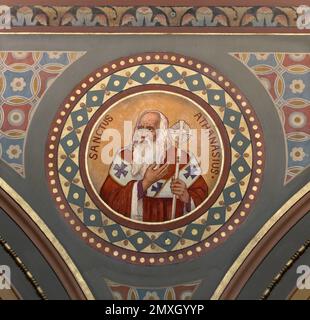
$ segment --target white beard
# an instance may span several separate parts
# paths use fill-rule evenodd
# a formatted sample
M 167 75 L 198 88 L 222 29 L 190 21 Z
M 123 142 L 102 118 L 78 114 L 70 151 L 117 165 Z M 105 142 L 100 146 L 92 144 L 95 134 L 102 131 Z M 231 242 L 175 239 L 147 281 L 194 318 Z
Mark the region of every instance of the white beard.
M 165 158 L 166 152 L 166 138 L 165 134 L 160 134 L 160 130 L 157 138 L 155 142 L 153 141 L 153 137 L 151 133 L 140 129 L 135 131 L 133 139 L 133 156 L 131 172 L 133 177 L 140 175 L 143 177 L 149 165 L 156 163 L 157 167 L 162 164 Z M 143 141 L 140 137 L 144 134 L 145 138 Z

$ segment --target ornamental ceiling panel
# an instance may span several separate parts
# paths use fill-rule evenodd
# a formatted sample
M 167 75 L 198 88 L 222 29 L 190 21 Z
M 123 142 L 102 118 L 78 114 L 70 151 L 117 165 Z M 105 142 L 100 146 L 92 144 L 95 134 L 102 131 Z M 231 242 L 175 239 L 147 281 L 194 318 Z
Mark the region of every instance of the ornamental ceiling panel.
M 0 264 L 15 270 L 17 261 L 23 261 L 28 280 L 21 273 L 18 279 L 12 279 L 12 290 L 2 297 L 33 298 L 45 298 L 150 300 L 282 298 L 301 296 L 295 282 L 297 264 L 308 260 L 309 216 L 309 98 L 310 62 L 309 29 L 304 19 L 307 9 L 300 1 L 210 1 L 210 6 L 198 1 L 191 5 L 184 1 L 175 1 L 171 6 L 161 1 L 138 1 L 132 6 L 126 0 L 99 4 L 92 1 L 29 1 L 21 5 L 3 1 L 0 25 L 0 235 L 7 254 L 11 252 L 13 259 L 0 254 Z

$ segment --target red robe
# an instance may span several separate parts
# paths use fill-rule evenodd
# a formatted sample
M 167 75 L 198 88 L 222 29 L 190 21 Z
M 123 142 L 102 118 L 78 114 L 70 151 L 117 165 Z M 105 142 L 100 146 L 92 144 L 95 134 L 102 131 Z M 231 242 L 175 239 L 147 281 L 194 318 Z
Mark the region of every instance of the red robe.
M 101 188 L 100 195 L 105 202 L 114 210 L 119 213 L 120 213 L 129 218 L 131 217 L 131 210 L 133 187 L 137 180 L 131 180 L 125 185 L 120 185 L 110 174 L 106 179 Z M 160 197 L 152 197 L 145 195 L 143 197 L 143 221 L 148 222 L 161 222 L 171 220 L 172 202 L 172 198 Z M 196 207 L 206 199 L 208 192 L 208 188 L 204 179 L 200 175 L 190 186 L 187 190 L 191 199 Z M 176 201 L 176 213 L 175 218 L 183 216 L 189 204 L 186 204 L 179 200 Z M 161 180 L 169 180 L 169 178 L 173 177 L 175 172 L 175 164 L 170 164 L 167 173 Z M 185 153 L 184 153 L 187 159 L 187 163 L 180 166 L 180 170 L 188 164 L 189 156 Z M 124 150 L 121 154 L 122 160 L 124 157 Z

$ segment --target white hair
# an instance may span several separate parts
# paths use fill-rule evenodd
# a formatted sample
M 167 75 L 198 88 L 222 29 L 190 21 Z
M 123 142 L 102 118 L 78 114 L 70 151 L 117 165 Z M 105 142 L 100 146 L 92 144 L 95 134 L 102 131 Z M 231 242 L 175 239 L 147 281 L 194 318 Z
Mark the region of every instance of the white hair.
M 158 130 L 157 135 L 164 139 L 164 140 L 167 144 L 167 146 L 170 146 L 171 144 L 171 139 L 169 129 L 169 123 L 168 119 L 162 112 L 155 110 L 146 110 L 140 114 L 136 122 L 136 125 L 134 130 L 135 132 L 141 122 L 142 117 L 147 114 L 152 113 L 158 114 L 160 119 L 159 129 L 156 130 Z
M 162 164 L 164 161 L 168 147 L 171 145 L 171 141 L 169 131 L 169 123 L 167 117 L 162 113 L 158 111 L 154 110 L 147 110 L 140 115 L 137 120 L 133 138 L 134 141 L 133 148 L 132 175 L 135 176 L 140 173 L 144 175 L 146 168 L 151 164 L 155 162 L 158 165 Z M 140 134 L 137 130 L 141 122 L 143 116 L 150 113 L 155 113 L 159 115 L 160 119 L 159 127 L 156 131 L 156 139 L 154 143 L 149 132 L 142 132 L 147 137 L 143 144 L 141 143 L 136 143 L 139 138 Z

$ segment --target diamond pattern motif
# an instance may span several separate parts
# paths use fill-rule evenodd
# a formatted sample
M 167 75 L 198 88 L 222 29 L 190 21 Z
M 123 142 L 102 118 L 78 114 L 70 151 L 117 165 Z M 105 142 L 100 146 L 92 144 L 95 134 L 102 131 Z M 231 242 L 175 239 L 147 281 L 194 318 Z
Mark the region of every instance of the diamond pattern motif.
M 208 99 L 208 103 L 211 105 L 223 107 L 227 106 L 226 105 L 225 93 L 224 90 L 222 90 L 208 89 L 207 92 Z
M 165 83 L 170 84 L 181 79 L 182 77 L 176 70 L 173 66 L 170 66 L 160 71 L 158 74 L 162 79 Z
M 160 247 L 168 251 L 172 250 L 174 247 L 178 242 L 180 238 L 181 237 L 179 237 L 173 233 L 169 232 L 163 232 L 160 236 L 160 237 L 155 240 L 154 243 L 158 245 Z
M 83 213 L 83 219 L 84 223 L 88 226 L 101 227 L 102 225 L 102 220 L 101 213 L 100 211 L 96 209 L 92 209 L 84 208 Z
M 232 148 L 236 150 L 240 155 L 243 154 L 250 144 L 250 140 L 243 135 L 239 131 L 234 137 L 231 143 Z
M 87 107 L 91 107 L 98 106 L 102 105 L 104 97 L 104 91 L 102 90 L 92 90 L 94 91 L 89 91 L 86 96 L 86 103 Z
M 241 201 L 242 197 L 242 196 L 239 185 L 238 183 L 237 183 L 230 186 L 223 190 L 223 193 L 225 204 L 228 205 Z
M 196 91 L 203 90 L 205 89 L 205 85 L 201 75 L 197 74 L 196 74 L 189 76 L 185 78 L 185 81 L 188 87 L 191 91 Z
M 183 239 L 184 238 L 195 241 L 200 241 L 202 236 L 204 232 L 205 226 L 203 225 L 195 224 L 191 224 L 187 226 L 183 235 Z
M 134 235 L 128 238 L 128 239 L 135 248 L 139 251 L 140 251 L 147 247 L 151 242 L 151 240 L 146 235 L 144 232 L 139 232 Z
M 238 182 L 242 180 L 245 177 L 251 172 L 251 170 L 249 166 L 243 157 L 239 157 L 237 161 L 232 165 L 231 169 L 234 175 Z
M 61 140 L 60 142 L 63 148 L 67 155 L 71 154 L 73 152 L 77 149 L 79 145 L 79 141 L 75 131 L 72 131 L 62 139 Z
M 124 89 L 125 86 L 129 78 L 117 75 L 112 75 L 110 78 L 110 79 L 107 86 L 107 90 L 112 91 L 119 92 Z
M 74 184 L 71 184 L 70 187 L 67 199 L 68 199 L 69 203 L 71 203 L 80 207 L 84 207 L 85 197 L 85 190 L 82 188 Z
M 241 113 L 230 109 L 228 108 L 225 109 L 224 120 L 223 118 L 224 123 L 231 127 L 235 129 L 238 129 L 240 125 L 241 115 Z
M 82 126 L 87 124 L 88 120 L 88 114 L 86 108 L 83 108 L 79 110 L 71 113 L 72 124 L 73 124 L 74 129 L 76 129 Z
M 124 240 L 125 238 L 126 240 L 126 236 L 123 230 L 120 225 L 116 224 L 112 224 L 114 225 L 105 226 L 104 229 L 106 233 L 108 238 L 112 243 Z
M 226 212 L 225 207 L 217 207 L 213 208 L 210 208 L 208 211 L 208 216 L 206 224 L 209 225 L 221 225 L 225 222 Z
M 67 180 L 71 182 L 75 176 L 78 171 L 78 166 L 68 157 L 67 157 L 60 169 L 59 172 L 62 176 L 64 176 Z

